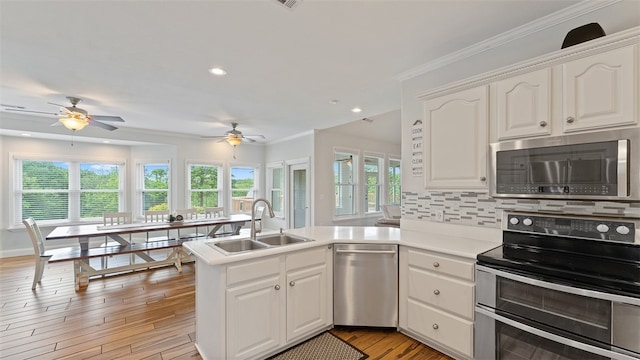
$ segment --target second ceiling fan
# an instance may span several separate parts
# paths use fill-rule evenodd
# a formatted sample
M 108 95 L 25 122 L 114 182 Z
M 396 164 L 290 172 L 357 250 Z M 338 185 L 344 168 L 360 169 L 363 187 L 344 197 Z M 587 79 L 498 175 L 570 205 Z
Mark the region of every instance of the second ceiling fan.
M 264 135 L 243 135 L 241 131 L 237 130 L 238 123 L 232 121 L 232 129 L 226 132 L 225 135 L 209 136 L 203 136 L 203 138 L 219 139 L 218 142 L 223 142 L 225 141 L 231 145 L 235 147 L 243 142 L 250 142 L 252 143 L 257 141 L 252 138 L 258 138 L 265 139 Z

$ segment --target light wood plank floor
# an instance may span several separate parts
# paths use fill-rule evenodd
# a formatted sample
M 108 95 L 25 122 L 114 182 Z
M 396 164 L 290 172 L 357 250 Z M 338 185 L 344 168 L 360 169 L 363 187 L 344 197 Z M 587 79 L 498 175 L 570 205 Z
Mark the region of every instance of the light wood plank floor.
M 31 256 L 0 259 L 0 358 L 5 359 L 201 359 L 194 346 L 195 334 L 194 308 L 195 280 L 193 264 L 183 265 L 183 272 L 179 273 L 172 267 L 168 267 L 90 280 L 87 290 L 74 292 L 72 263 L 48 264 L 42 282 L 33 292 L 30 287 L 33 279 L 34 262 Z M 371 329 L 339 328 L 332 331 L 369 355 L 371 359 L 445 360 L 449 358 L 395 331 Z

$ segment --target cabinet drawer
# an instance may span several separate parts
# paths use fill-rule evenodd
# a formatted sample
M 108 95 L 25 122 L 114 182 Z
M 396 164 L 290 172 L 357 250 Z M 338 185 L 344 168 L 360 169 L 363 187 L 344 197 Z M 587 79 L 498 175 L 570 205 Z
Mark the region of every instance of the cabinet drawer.
M 457 318 L 423 304 L 415 302 L 410 299 L 408 305 L 408 329 L 427 338 L 444 345 L 471 358 L 473 355 L 473 348 L 472 344 L 473 334 L 473 322 Z
M 321 264 L 326 264 L 327 260 L 327 249 L 324 245 L 313 249 L 300 251 L 286 255 L 286 267 L 287 271 L 295 270 L 302 268 L 315 266 Z
M 408 262 L 409 266 L 425 269 L 436 273 L 458 277 L 470 281 L 474 281 L 474 262 L 461 260 L 442 255 L 438 255 L 414 249 L 408 249 Z
M 254 280 L 266 277 L 279 276 L 280 270 L 280 257 L 271 257 L 266 259 L 256 260 L 252 260 L 247 262 L 231 265 L 227 267 L 227 286 L 232 286 L 248 280 Z
M 474 310 L 474 285 L 472 284 L 444 277 L 419 269 L 410 266 L 408 272 L 408 293 L 409 299 L 414 299 L 456 314 L 470 320 L 473 320 Z

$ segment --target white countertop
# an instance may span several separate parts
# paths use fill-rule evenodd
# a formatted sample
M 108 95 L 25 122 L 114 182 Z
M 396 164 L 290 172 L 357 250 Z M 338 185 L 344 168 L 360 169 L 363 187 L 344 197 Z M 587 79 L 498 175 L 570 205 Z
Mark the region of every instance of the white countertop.
M 206 244 L 236 238 L 248 238 L 244 236 L 240 236 L 192 241 L 182 243 L 186 250 L 195 255 L 199 260 L 204 261 L 211 265 L 216 265 L 280 254 L 312 247 L 337 243 L 368 243 L 397 244 L 461 257 L 474 260 L 478 254 L 500 245 L 500 239 L 490 241 L 418 231 L 402 230 L 398 228 L 386 227 L 325 226 L 288 230 L 283 233 L 315 240 L 307 242 L 226 255 Z

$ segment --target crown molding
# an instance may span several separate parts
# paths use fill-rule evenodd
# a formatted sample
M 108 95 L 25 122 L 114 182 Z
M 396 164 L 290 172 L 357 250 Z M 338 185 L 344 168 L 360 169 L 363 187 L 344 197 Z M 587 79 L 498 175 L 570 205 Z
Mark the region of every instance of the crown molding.
M 395 79 L 402 81 L 430 72 L 448 65 L 476 55 L 511 42 L 584 15 L 618 3 L 623 0 L 616 0 L 594 1 L 585 0 L 581 2 L 500 34 L 475 44 L 451 53 L 396 75 Z

